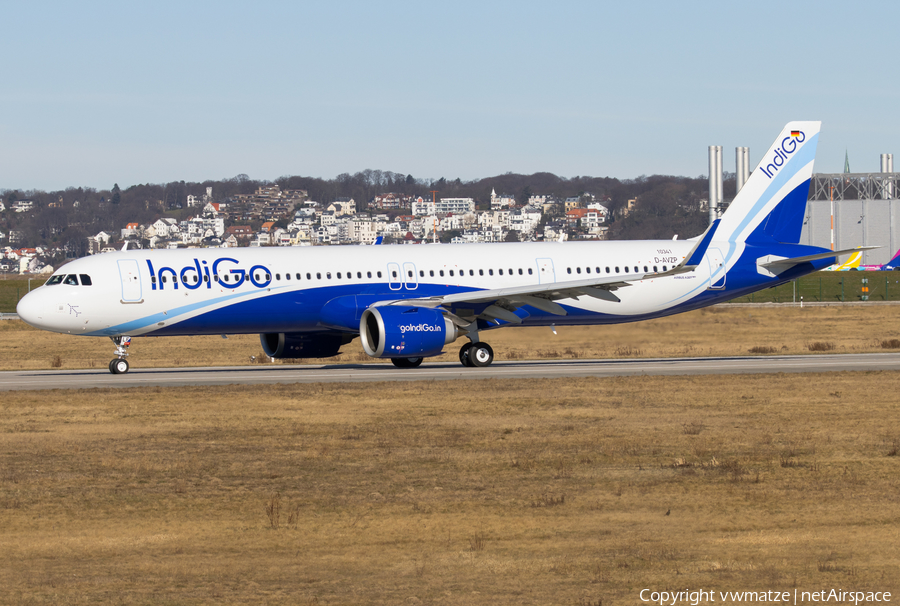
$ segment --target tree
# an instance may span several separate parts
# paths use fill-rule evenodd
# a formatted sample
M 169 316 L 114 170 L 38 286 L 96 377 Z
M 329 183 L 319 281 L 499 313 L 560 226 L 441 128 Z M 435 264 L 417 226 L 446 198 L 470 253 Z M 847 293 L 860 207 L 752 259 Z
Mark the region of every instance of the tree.
M 119 204 L 121 200 L 121 194 L 120 189 L 117 183 L 112 187 L 112 192 L 111 203 L 115 205 Z

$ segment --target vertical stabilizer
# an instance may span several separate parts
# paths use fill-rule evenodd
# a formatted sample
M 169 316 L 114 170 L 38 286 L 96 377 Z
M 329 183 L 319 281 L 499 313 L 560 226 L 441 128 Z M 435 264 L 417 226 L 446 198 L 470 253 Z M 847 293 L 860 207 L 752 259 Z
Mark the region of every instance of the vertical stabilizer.
M 733 242 L 748 242 L 769 243 L 774 242 L 799 243 L 803 222 L 821 122 L 789 122 L 764 155 L 756 169 L 736 196 L 723 216 L 715 239 Z

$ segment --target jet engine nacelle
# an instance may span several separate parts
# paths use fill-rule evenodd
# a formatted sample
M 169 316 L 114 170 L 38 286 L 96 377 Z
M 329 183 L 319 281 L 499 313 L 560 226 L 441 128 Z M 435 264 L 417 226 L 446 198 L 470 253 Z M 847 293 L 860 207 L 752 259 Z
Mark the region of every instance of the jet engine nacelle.
M 368 355 L 380 358 L 423 357 L 438 355 L 442 350 L 444 345 L 454 342 L 460 335 L 458 328 L 439 311 L 430 308 L 395 306 L 371 307 L 363 312 L 360 322 L 360 332 L 364 349 Z
M 260 339 L 263 350 L 266 355 L 273 358 L 323 358 L 338 355 L 341 346 L 350 342 L 355 336 L 350 334 L 330 333 L 323 333 L 260 333 Z

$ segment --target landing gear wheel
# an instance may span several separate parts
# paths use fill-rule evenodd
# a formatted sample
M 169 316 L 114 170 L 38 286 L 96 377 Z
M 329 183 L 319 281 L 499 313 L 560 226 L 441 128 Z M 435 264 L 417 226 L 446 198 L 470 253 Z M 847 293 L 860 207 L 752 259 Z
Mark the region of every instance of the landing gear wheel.
M 392 363 L 398 368 L 415 368 L 421 365 L 424 359 L 425 358 L 419 357 L 414 357 L 412 358 L 391 358 Z
M 460 349 L 459 354 L 459 359 L 461 364 L 466 367 L 473 367 L 474 365 L 469 355 L 470 352 L 473 345 L 473 343 L 469 342 L 463 345 Z
M 483 342 L 479 342 L 472 345 L 471 349 L 468 352 L 468 358 L 475 367 L 487 367 L 492 363 L 494 356 L 494 352 L 489 344 Z
M 123 358 L 118 358 L 112 360 L 109 365 L 109 369 L 112 374 L 123 374 L 127 373 L 129 369 L 129 365 L 127 361 Z

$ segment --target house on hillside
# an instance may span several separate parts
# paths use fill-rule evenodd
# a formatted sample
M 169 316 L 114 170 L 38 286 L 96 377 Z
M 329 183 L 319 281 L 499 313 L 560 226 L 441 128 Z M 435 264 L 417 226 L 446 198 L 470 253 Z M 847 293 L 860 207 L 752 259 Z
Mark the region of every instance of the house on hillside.
M 120 238 L 123 240 L 136 235 L 140 227 L 138 223 L 128 223 L 125 227 L 121 232 Z
M 494 189 L 492 189 L 491 196 L 491 210 L 498 210 L 506 208 L 514 207 L 516 204 L 514 196 L 507 194 L 497 195 Z

